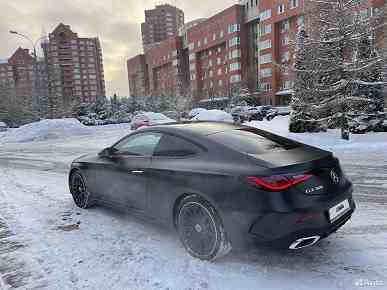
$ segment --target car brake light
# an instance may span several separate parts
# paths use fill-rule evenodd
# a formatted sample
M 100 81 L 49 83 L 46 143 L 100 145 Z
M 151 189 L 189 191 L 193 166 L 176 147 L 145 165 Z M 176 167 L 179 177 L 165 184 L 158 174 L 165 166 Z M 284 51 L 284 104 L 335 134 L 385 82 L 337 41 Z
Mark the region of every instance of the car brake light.
M 311 178 L 314 175 L 306 174 L 300 174 L 294 175 L 288 174 L 290 175 L 276 175 L 264 177 L 246 177 L 249 184 L 260 187 L 266 190 L 276 192 L 285 190 L 291 187 L 304 182 Z

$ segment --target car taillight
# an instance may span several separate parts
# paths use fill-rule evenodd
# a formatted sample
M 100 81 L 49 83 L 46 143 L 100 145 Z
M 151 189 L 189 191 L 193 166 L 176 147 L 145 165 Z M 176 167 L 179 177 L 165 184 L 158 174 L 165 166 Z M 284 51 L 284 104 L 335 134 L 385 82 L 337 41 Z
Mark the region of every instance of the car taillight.
M 285 190 L 291 187 L 306 181 L 314 175 L 306 174 L 298 174 L 296 175 L 288 174 L 286 175 L 277 175 L 262 177 L 246 177 L 249 184 L 263 188 L 264 190 L 277 192 Z

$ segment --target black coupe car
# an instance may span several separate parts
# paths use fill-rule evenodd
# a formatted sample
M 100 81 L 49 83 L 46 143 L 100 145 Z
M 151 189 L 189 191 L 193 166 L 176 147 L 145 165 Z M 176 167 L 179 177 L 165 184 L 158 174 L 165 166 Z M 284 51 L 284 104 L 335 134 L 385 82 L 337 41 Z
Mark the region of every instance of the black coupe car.
M 72 163 L 69 179 L 70 189 L 77 207 L 86 208 L 98 203 L 142 212 L 172 225 L 176 228 L 185 248 L 192 256 L 206 260 L 212 260 L 229 252 L 232 245 L 238 245 L 252 238 L 260 243 L 295 249 L 310 246 L 337 230 L 349 220 L 355 209 L 355 204 L 352 195 L 352 185 L 343 172 L 337 159 L 329 152 L 290 140 L 256 128 L 213 122 L 195 122 L 151 127 L 134 132 L 98 154 L 83 156 Z

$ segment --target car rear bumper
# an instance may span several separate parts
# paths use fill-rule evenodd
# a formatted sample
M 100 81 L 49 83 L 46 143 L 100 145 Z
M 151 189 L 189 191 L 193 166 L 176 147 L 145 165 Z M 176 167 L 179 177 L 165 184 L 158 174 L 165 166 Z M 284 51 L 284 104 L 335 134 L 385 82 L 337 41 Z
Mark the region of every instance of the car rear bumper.
M 349 221 L 356 208 L 355 202 L 352 197 L 348 198 L 350 207 L 349 211 L 335 221 L 331 222 L 329 216 L 329 208 L 317 211 L 313 210 L 305 211 L 297 211 L 290 213 L 270 213 L 261 217 L 253 223 L 249 231 L 249 233 L 255 241 L 261 244 L 265 244 L 276 247 L 287 248 L 295 241 L 299 239 L 315 236 L 317 236 L 322 239 L 337 231 L 340 228 L 348 221 Z
M 336 194 L 332 196 L 304 196 L 304 202 L 287 203 L 291 206 L 286 207 L 282 206 L 281 200 L 274 199 L 268 202 L 258 210 L 253 210 L 254 206 L 249 207 L 249 210 L 229 210 L 221 211 L 222 217 L 226 231 L 233 245 L 243 245 L 248 241 L 271 246 L 288 248 L 295 240 L 312 236 L 319 236 L 319 239 L 325 238 L 340 228 L 350 219 L 356 208 L 352 195 L 352 186 L 350 185 L 340 194 Z M 331 222 L 329 216 L 329 209 L 347 199 L 349 202 L 349 211 L 335 221 Z

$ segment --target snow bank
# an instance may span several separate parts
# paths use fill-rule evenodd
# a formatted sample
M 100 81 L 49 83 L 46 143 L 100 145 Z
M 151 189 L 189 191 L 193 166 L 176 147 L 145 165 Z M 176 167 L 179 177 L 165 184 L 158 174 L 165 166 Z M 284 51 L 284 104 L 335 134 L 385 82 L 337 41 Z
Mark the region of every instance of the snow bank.
M 246 125 L 255 127 L 272 132 L 276 134 L 290 138 L 310 145 L 324 148 L 331 151 L 339 149 L 375 150 L 380 150 L 381 154 L 387 154 L 387 133 L 371 133 L 360 135 L 352 134 L 349 141 L 341 139 L 340 130 L 337 129 L 319 133 L 304 133 L 298 134 L 289 132 L 289 116 L 279 116 L 271 121 L 263 120 L 265 121 L 253 121 L 244 124 Z
M 0 135 L 0 144 L 9 143 L 20 143 L 36 141 L 41 141 L 51 139 L 65 138 L 66 137 L 84 135 L 91 134 L 93 131 L 83 125 L 76 119 L 69 118 L 67 119 L 60 119 L 44 120 L 28 124 L 16 129 L 10 130 L 4 134 Z
M 218 121 L 229 122 L 233 122 L 233 117 L 229 113 L 219 110 L 202 110 L 204 111 L 199 111 L 197 115 L 193 118 L 190 120 L 205 121 Z

